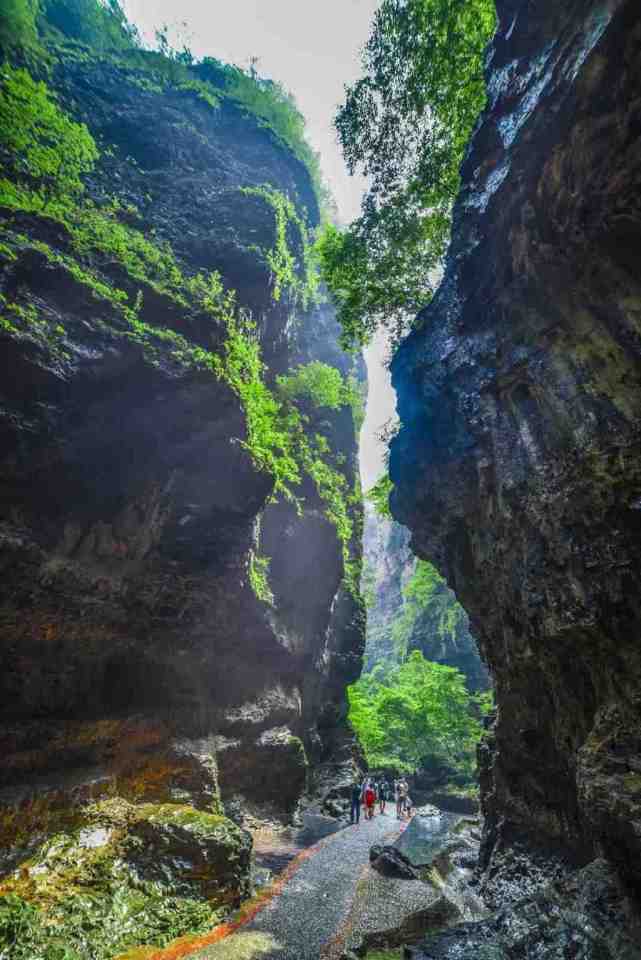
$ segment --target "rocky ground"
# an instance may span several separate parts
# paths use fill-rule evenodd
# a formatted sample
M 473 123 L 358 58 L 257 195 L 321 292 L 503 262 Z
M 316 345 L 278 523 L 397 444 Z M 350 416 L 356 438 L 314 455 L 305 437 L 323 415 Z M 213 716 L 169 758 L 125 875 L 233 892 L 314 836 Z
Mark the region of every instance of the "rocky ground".
M 478 823 L 427 807 L 408 824 L 399 822 L 392 811 L 343 829 L 308 849 L 291 862 L 283 877 L 264 890 L 256 913 L 250 909 L 236 930 L 218 940 L 219 930 L 204 939 L 202 948 L 188 953 L 196 960 L 253 960 L 260 957 L 268 960 L 338 960 L 364 954 L 376 946 L 389 947 L 418 940 L 425 930 L 483 914 L 483 907 L 469 885 L 479 837 Z M 283 852 L 288 846 L 288 839 L 277 831 L 271 833 L 265 828 L 264 838 L 273 849 L 277 839 Z

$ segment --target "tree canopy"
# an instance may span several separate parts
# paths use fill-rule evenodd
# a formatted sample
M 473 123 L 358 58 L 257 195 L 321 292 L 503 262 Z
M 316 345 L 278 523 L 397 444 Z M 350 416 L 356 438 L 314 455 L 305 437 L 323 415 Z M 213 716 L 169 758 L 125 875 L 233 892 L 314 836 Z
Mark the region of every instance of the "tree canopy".
M 484 104 L 483 53 L 495 25 L 494 0 L 383 0 L 375 15 L 371 35 L 362 53 L 362 77 L 346 89 L 345 99 L 334 122 L 350 172 L 360 171 L 369 178 L 369 188 L 364 198 L 361 216 L 343 233 L 328 225 L 318 244 L 321 271 L 336 300 L 346 345 L 365 343 L 379 324 L 384 324 L 397 339 L 409 317 L 429 301 L 449 238 L 451 210 L 459 185 L 459 167 L 474 124 Z
M 370 767 L 393 767 L 399 770 L 412 770 L 432 761 L 446 763 L 469 773 L 474 767 L 475 748 L 481 733 L 481 725 L 473 709 L 474 699 L 467 689 L 463 675 L 458 669 L 427 661 L 419 651 L 413 651 L 403 663 L 388 670 L 380 664 L 348 688 L 349 719 L 360 740 Z

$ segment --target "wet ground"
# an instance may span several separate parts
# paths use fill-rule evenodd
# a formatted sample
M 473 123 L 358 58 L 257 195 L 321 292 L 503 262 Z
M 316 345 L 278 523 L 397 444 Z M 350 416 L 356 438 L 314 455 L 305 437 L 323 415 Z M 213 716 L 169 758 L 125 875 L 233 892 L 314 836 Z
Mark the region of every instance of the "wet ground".
M 362 820 L 359 826 L 348 826 L 323 840 L 315 847 L 305 852 L 301 861 L 279 894 L 265 904 L 258 914 L 240 930 L 223 940 L 193 954 L 194 960 L 319 960 L 320 955 L 329 958 L 337 955 L 341 929 L 348 917 L 362 873 L 369 863 L 369 851 L 372 844 L 379 842 L 392 842 L 404 827 L 390 810 L 384 815 L 378 815 L 371 821 Z

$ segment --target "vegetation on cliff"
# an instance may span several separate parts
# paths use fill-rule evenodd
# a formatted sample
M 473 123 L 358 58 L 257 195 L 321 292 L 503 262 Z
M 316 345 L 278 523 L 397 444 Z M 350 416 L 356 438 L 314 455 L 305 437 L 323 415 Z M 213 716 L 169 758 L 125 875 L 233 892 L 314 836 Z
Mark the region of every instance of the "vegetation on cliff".
M 365 343 L 379 324 L 385 325 L 396 340 L 410 319 L 429 301 L 449 239 L 452 204 L 459 188 L 459 167 L 474 124 L 484 104 L 483 53 L 495 25 L 494 0 L 384 0 L 375 14 L 371 35 L 362 53 L 362 77 L 346 90 L 346 100 L 337 113 L 336 127 L 349 170 L 363 172 L 370 180 L 360 216 L 344 233 L 328 224 L 318 244 L 323 277 L 337 301 L 346 345 Z
M 403 587 L 403 605 L 391 628 L 393 642 L 400 658 L 404 659 L 407 654 L 410 642 L 419 620 L 428 609 L 436 607 L 432 625 L 437 637 L 444 641 L 455 637 L 461 622 L 467 623 L 467 617 L 463 609 L 447 591 L 443 591 L 445 580 L 430 562 L 418 560 L 411 578 Z
M 123 62 L 130 70 L 138 71 L 141 89 L 162 89 L 167 86 L 194 92 L 215 108 L 224 99 L 234 103 L 269 129 L 306 168 L 319 208 L 324 209 L 332 200 L 322 177 L 319 154 L 311 148 L 307 139 L 305 119 L 299 110 L 293 97 L 280 83 L 261 77 L 253 68 L 249 70 L 208 57 L 197 63 L 188 48 L 178 51 L 172 48 L 164 32 L 158 31 L 158 51 L 143 49 L 137 30 L 128 22 L 119 0 L 5 0 L 0 8 L 0 50 L 7 54 L 14 54 L 36 65 L 39 72 L 47 72 L 63 52 L 55 47 L 61 41 L 85 45 L 85 49 L 74 48 L 73 56 L 126 57 Z
M 187 274 L 168 243 L 156 240 L 134 225 L 142 219 L 133 205 L 123 206 L 116 198 L 100 205 L 83 196 L 83 179 L 100 160 L 101 152 L 86 126 L 70 118 L 45 83 L 6 62 L 0 75 L 0 150 L 7 175 L 0 182 L 0 205 L 7 214 L 2 232 L 0 252 L 8 261 L 27 248 L 37 250 L 48 262 L 60 264 L 97 299 L 109 303 L 116 315 L 114 334 L 139 343 L 150 363 L 159 363 L 159 347 L 184 369 L 209 369 L 238 395 L 245 413 L 247 435 L 242 441 L 257 467 L 274 477 L 273 495 L 301 503 L 299 489 L 305 476 L 310 477 L 342 544 L 346 586 L 355 593 L 359 574 L 351 555 L 353 535 L 352 508 L 356 497 L 326 434 L 310 429 L 309 404 L 329 407 L 350 406 L 358 414 L 358 391 L 354 383 L 344 383 L 339 371 L 324 364 L 299 369 L 268 387 L 258 334 L 250 318 L 239 308 L 237 297 L 216 272 Z M 242 190 L 266 203 L 276 219 L 274 249 L 254 250 L 269 265 L 274 302 L 286 296 L 290 305 L 305 310 L 318 300 L 318 279 L 307 223 L 294 202 L 276 189 L 267 186 Z M 53 0 L 42 9 L 33 4 L 7 11 L 7 22 L 25 42 L 33 33 L 24 26 L 29 14 L 32 24 L 43 22 L 89 43 L 106 16 L 119 43 L 134 47 L 134 38 L 116 2 L 107 8 L 93 0 L 64 5 L 63 0 Z M 233 96 L 254 104 L 262 123 L 274 122 L 287 143 L 305 142 L 302 119 L 283 92 L 231 68 L 217 73 L 210 59 L 202 75 L 234 90 Z M 10 335 L 35 339 L 58 355 L 64 328 L 49 329 L 34 304 L 4 301 L 0 304 L 2 329 Z M 160 294 L 181 310 L 209 318 L 211 336 L 186 335 L 184 329 L 151 326 L 141 318 L 147 293 Z M 28 215 L 63 231 L 62 251 L 41 240 L 32 240 L 13 225 L 13 215 Z M 260 599 L 269 599 L 266 562 L 254 557 L 248 579 Z M 164 60 L 179 70 L 177 82 L 184 83 L 185 64 L 170 53 Z M 122 285 L 115 285 L 110 275 L 114 261 L 124 273 Z M 159 53 L 150 60 L 150 82 L 159 70 Z M 331 396 L 313 387 L 314 383 L 332 387 Z M 86 29 L 81 30 L 75 20 L 87 18 Z M 222 341 L 219 349 L 210 348 L 211 339 Z M 252 84 L 260 91 L 252 100 Z

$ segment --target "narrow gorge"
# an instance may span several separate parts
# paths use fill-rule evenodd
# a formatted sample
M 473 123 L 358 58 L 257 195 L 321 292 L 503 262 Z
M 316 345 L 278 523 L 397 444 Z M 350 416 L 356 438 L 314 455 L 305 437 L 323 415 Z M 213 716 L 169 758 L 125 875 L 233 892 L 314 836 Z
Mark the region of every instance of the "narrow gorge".
M 327 7 L 328 36 L 313 28 L 295 41 L 298 5 L 214 7 L 210 53 L 196 56 L 154 8 L 155 42 L 131 0 L 0 0 L 0 960 L 581 960 L 641 960 L 641 58 L 639 0 L 385 0 Z M 277 36 L 314 90 L 337 82 L 345 97 L 333 122 L 361 211 L 347 224 L 344 192 L 324 142 L 280 81 L 266 78 L 250 44 Z M 376 448 L 383 475 L 372 488 L 362 454 L 374 444 L 364 407 L 377 401 L 370 342 L 384 330 L 399 421 Z M 225 62 L 225 26 L 245 17 L 247 68 Z M 408 778 L 409 810 L 387 795 L 381 785 Z M 376 817 L 362 814 L 368 777 L 377 783 Z

